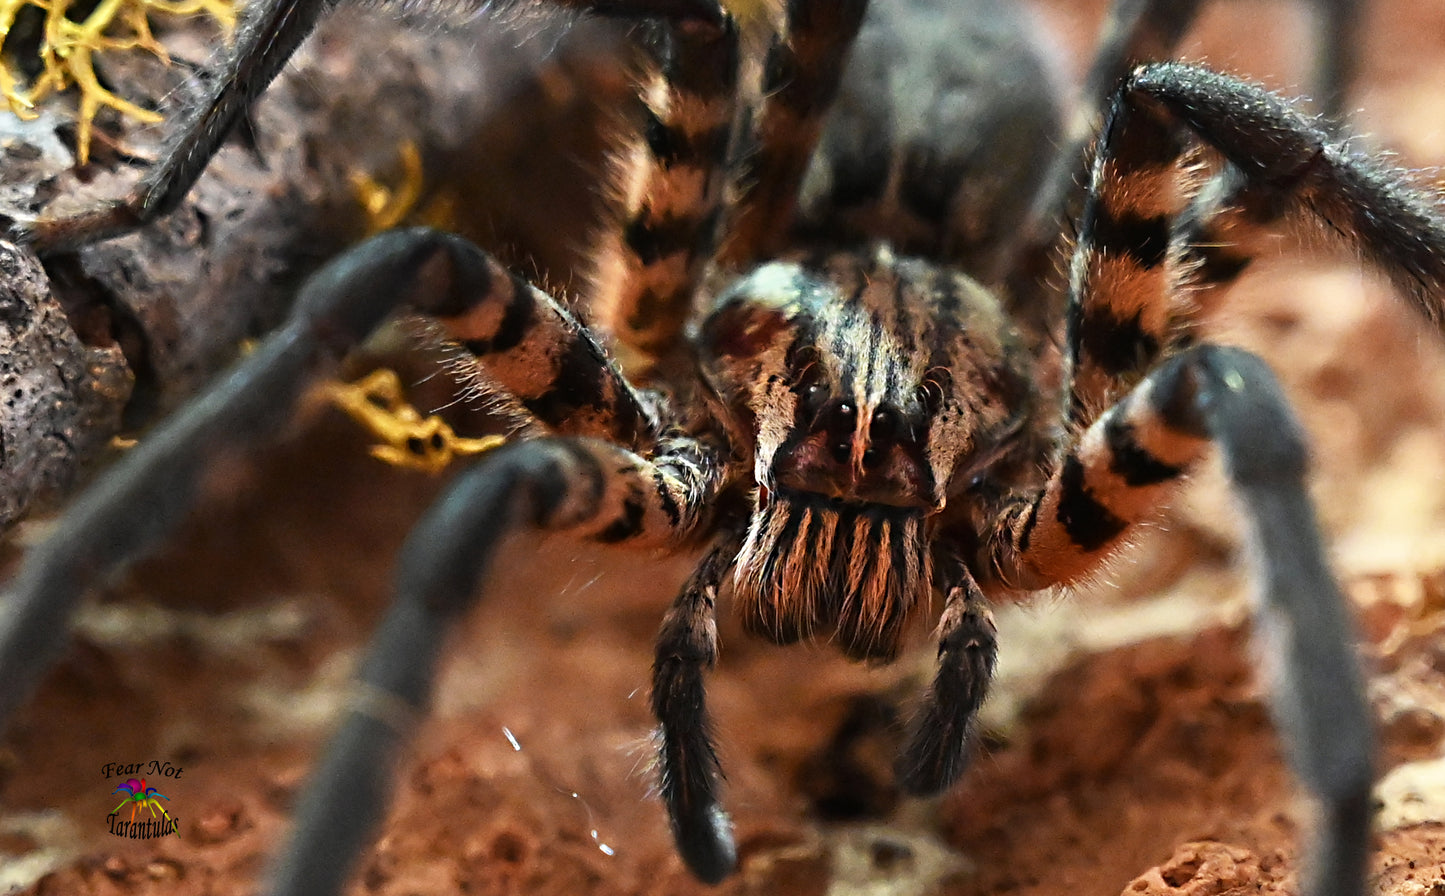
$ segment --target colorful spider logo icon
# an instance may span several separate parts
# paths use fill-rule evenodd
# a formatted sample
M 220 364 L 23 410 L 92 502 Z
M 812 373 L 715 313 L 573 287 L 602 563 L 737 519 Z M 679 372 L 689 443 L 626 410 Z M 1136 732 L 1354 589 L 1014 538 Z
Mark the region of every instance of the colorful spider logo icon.
M 130 820 L 134 821 L 137 810 L 142 807 L 149 809 L 153 818 L 158 808 L 163 817 L 170 819 L 167 811 L 158 801 L 162 799 L 170 800 L 154 788 L 147 788 L 145 779 L 130 778 L 112 793 L 124 792 L 127 796 L 112 810 L 111 815 L 116 815 L 127 802 L 131 804 Z

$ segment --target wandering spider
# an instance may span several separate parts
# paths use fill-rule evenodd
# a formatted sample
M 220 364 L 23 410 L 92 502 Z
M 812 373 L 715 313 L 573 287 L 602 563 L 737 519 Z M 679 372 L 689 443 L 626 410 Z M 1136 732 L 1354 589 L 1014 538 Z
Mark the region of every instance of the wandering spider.
M 892 660 L 916 603 L 943 594 L 937 670 L 898 768 L 910 792 L 937 793 L 958 778 L 996 654 L 988 602 L 1085 578 L 1159 508 L 1190 467 L 1216 445 L 1251 524 L 1261 589 L 1260 629 L 1278 661 L 1278 718 L 1304 783 L 1324 804 L 1310 894 L 1361 892 L 1370 782 L 1370 727 L 1338 590 L 1326 567 L 1302 484 L 1304 443 L 1272 375 L 1253 355 L 1201 341 L 1194 325 L 1249 261 L 1250 240 L 1296 209 L 1316 214 L 1392 277 L 1430 320 L 1439 321 L 1445 227 L 1434 204 L 1267 93 L 1198 67 L 1163 62 L 1134 70 L 1110 92 L 1072 258 L 1066 323 L 1067 389 L 1057 413 L 1039 396 L 1027 349 L 990 293 L 964 275 L 886 247 L 787 246 L 798 183 L 866 3 L 793 2 L 762 68 L 766 100 L 745 120 L 735 102 L 748 96 L 741 32 L 766 25 L 664 4 L 607 4 L 612 12 L 677 12 L 638 29 L 659 64 L 644 131 L 619 154 L 625 222 L 598 246 L 592 328 L 466 241 L 425 229 L 393 231 L 358 246 L 307 282 L 291 320 L 206 397 L 153 434 L 72 509 L 9 587 L 0 654 L 6 709 L 14 707 L 64 637 L 64 617 L 92 576 L 148 546 L 185 508 L 187 491 L 213 456 L 272 428 L 320 358 L 342 354 L 399 306 L 436 318 L 476 361 L 476 375 L 549 434 L 505 447 L 462 476 L 416 529 L 401 557 L 396 603 L 372 645 L 344 724 L 304 803 L 275 887 L 281 892 L 334 891 L 373 827 L 411 717 L 425 708 L 443 632 L 471 604 L 499 538 L 522 525 L 608 543 L 707 550 L 663 622 L 653 674 L 661 793 L 682 855 L 701 879 L 720 880 L 736 861 L 703 701 L 702 675 L 716 660 L 714 598 L 728 576 L 745 627 L 780 644 L 816 636 L 857 659 Z M 166 166 L 143 185 L 138 204 L 29 226 L 42 248 L 98 237 L 165 208 L 195 175 Z M 237 45 L 248 72 L 273 73 L 295 41 L 262 39 L 256 25 Z M 1197 194 L 1174 185 L 1198 144 L 1219 155 L 1220 167 Z M 601 334 L 650 361 L 642 391 L 609 359 Z M 221 90 L 259 91 L 266 76 L 223 80 Z M 879 179 L 838 180 L 866 194 Z M 245 55 L 250 38 L 267 52 L 260 63 Z

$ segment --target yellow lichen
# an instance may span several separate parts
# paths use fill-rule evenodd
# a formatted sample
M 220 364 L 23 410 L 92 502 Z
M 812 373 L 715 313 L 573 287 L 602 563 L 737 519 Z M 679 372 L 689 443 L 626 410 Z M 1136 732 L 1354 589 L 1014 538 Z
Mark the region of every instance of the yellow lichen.
M 363 425 L 380 443 L 371 447 L 370 454 L 391 465 L 433 473 L 442 471 L 457 457 L 479 454 L 490 450 L 506 442 L 500 435 L 475 439 L 458 436 L 446 422 L 435 415 L 423 417 L 406 399 L 397 374 L 389 369 L 380 369 L 353 383 L 325 383 L 320 387 L 325 398 Z
M 397 227 L 414 211 L 421 198 L 424 185 L 424 176 L 420 150 L 413 141 L 404 141 L 399 148 L 399 163 L 402 169 L 400 181 L 396 186 L 389 186 L 373 174 L 362 170 L 353 170 L 350 175 L 351 186 L 366 215 L 366 233 L 370 235 Z
M 457 197 L 444 186 L 428 186 L 421 151 L 415 140 L 405 139 L 398 145 L 396 162 L 384 173 L 376 173 L 360 168 L 353 169 L 349 176 L 353 194 L 362 208 L 364 217 L 363 233 L 368 236 L 406 224 L 417 224 L 452 231 L 457 227 Z
M 397 373 L 384 367 L 353 383 L 327 383 L 320 386 L 321 394 L 381 441 L 370 449 L 371 455 L 391 465 L 433 473 L 442 472 L 455 458 L 482 453 L 506 442 L 500 435 L 477 439 L 460 438 L 438 415 L 424 416 L 407 401 Z M 359 168 L 349 173 L 352 190 L 365 215 L 364 232 L 369 236 L 412 222 L 443 229 L 451 229 L 455 218 L 452 201 L 443 192 L 427 197 L 421 150 L 413 140 L 403 140 L 398 149 L 396 169 L 384 177 Z
M 49 96 L 74 87 L 78 91 L 76 160 L 82 164 L 88 162 L 94 118 L 104 106 L 147 124 L 161 121 L 159 114 L 120 97 L 102 85 L 95 72 L 96 53 L 145 51 L 168 63 L 168 53 L 151 33 L 151 14 L 178 16 L 205 14 L 218 23 L 228 36 L 235 24 L 237 0 L 102 0 L 80 20 L 71 18 L 72 0 L 0 0 L 0 93 L 12 113 L 24 119 L 34 118 L 36 105 Z M 44 13 L 43 35 L 37 50 L 41 72 L 27 85 L 17 70 L 14 47 L 7 45 L 18 18 L 29 7 Z

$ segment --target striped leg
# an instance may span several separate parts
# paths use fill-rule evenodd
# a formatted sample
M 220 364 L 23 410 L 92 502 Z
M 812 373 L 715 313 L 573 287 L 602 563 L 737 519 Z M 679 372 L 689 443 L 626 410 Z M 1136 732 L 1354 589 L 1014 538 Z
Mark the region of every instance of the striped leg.
M 15 227 L 14 238 L 34 244 L 41 253 L 71 248 L 133 230 L 177 208 L 237 122 L 278 73 L 335 0 L 265 0 L 248 10 L 231 51 L 208 81 L 214 88 L 181 124 L 156 166 L 152 167 L 127 196 L 68 217 L 43 216 Z M 716 22 L 721 14 L 716 0 L 546 0 L 471 0 L 458 8 L 486 6 L 499 13 L 551 6 L 618 16 L 666 16 L 685 21 Z
M 655 27 L 649 37 L 656 69 L 648 73 L 642 90 L 645 121 L 640 133 L 618 152 L 616 180 L 623 219 L 621 226 L 604 232 L 596 249 L 590 304 L 601 323 L 623 344 L 652 359 L 677 346 L 699 281 L 712 252 L 724 193 L 725 163 L 734 131 L 739 63 L 738 29 L 730 19 L 721 26 Z
M 407 230 L 381 235 L 329 264 L 304 284 L 288 321 L 205 392 L 160 425 L 74 502 L 45 543 L 29 551 L 18 573 L 0 595 L 0 723 L 25 700 L 66 643 L 69 617 L 89 586 L 145 555 L 184 518 L 210 470 L 262 443 L 280 425 L 307 384 L 402 303 L 446 304 L 479 291 L 477 250 L 457 238 Z
M 1308 210 L 1331 234 L 1347 240 L 1393 280 L 1418 311 L 1438 327 L 1445 327 L 1445 216 L 1436 198 L 1409 185 L 1410 179 L 1354 151 L 1279 98 L 1255 86 L 1193 66 L 1165 62 L 1139 68 L 1116 93 L 1097 148 L 1071 269 L 1067 343 L 1072 366 L 1069 419 L 1075 426 L 1087 425 L 1162 357 L 1193 341 L 1192 328 L 1210 291 L 1228 285 L 1248 264 L 1251 244 L 1287 214 Z M 1182 125 L 1224 158 L 1227 167 L 1192 201 L 1179 182 L 1179 161 L 1185 150 Z
M 1302 433 L 1271 373 L 1259 358 L 1239 350 L 1199 345 L 1169 359 L 1118 405 L 1098 419 L 1040 494 L 1011 508 L 995 531 L 985 562 L 1001 585 L 1033 590 L 1086 577 L 1138 521 L 1148 516 L 1210 442 L 1218 447 L 1250 530 L 1257 594 L 1256 629 L 1272 680 L 1273 710 L 1296 774 L 1320 802 L 1322 811 L 1305 892 L 1308 896 L 1360 896 L 1363 886 L 1370 820 L 1373 742 L 1371 713 L 1355 658 L 1345 599 L 1329 570 L 1304 482 L 1306 454 Z
M 763 76 L 763 99 L 752 138 L 757 143 L 743 155 L 739 201 L 719 260 L 735 270 L 777 255 L 787 246 L 802 179 L 823 127 L 824 121 L 840 86 L 844 64 L 864 18 L 868 0 L 788 0 L 784 27 L 768 51 Z
M 1114 0 L 1103 24 L 1095 54 L 1071 110 L 1063 139 L 1046 173 L 1040 179 L 1023 224 L 1017 229 L 1013 244 L 1002 252 L 999 270 L 985 272 L 987 283 L 1003 278 L 1013 295 L 1032 296 L 1038 282 L 1054 271 L 1055 253 L 1067 209 L 1077 209 L 1077 185 L 1089 144 L 1099 132 L 1100 121 L 1117 86 L 1134 66 L 1144 61 L 1170 58 L 1197 14 L 1200 0 Z
M 1151 518 L 1167 503 L 1188 469 L 1208 451 L 1210 436 L 1189 417 L 1196 397 L 1187 361 L 1176 355 L 1095 420 L 1062 459 L 1042 492 L 1009 506 L 1000 518 L 981 568 L 990 571 L 989 584 L 1013 590 L 1034 591 L 1087 578 L 1124 541 L 1131 526 Z
M 520 530 L 559 532 L 594 541 L 642 546 L 671 544 L 706 524 L 705 512 L 721 478 L 713 451 L 691 440 L 676 440 L 650 461 L 607 442 L 562 438 L 510 444 L 461 477 L 413 530 L 399 558 L 395 602 L 367 650 L 349 708 L 303 798 L 292 838 L 273 880 L 272 893 L 301 895 L 338 893 L 388 803 L 393 767 L 419 716 L 426 710 L 437 664 L 451 624 L 475 603 L 497 544 L 508 534 Z
M 1070 269 L 1066 340 L 1069 373 L 1068 417 L 1071 427 L 1083 428 L 1133 386 L 1170 350 L 1187 338 L 1184 324 L 1189 318 L 1181 302 L 1186 294 L 1178 289 L 1180 246 L 1171 246 L 1171 232 L 1189 203 L 1181 182 L 1180 159 L 1185 150 L 1173 123 L 1154 109 L 1116 101 L 1111 107 L 1099 139 Z
M 1416 309 L 1438 328 L 1445 328 L 1445 256 L 1445 211 L 1429 187 L 1411 187 L 1414 180 L 1407 172 L 1387 168 L 1274 95 L 1258 87 L 1197 67 L 1176 62 L 1141 67 L 1125 82 L 1115 105 L 1158 105 L 1219 152 L 1253 184 L 1280 195 L 1279 206 L 1307 210 L 1319 219 L 1325 232 L 1348 241 L 1394 282 Z
M 1179 43 L 1195 19 L 1200 5 L 1199 0 L 1115 0 L 1105 20 L 1093 61 L 1081 87 L 1061 145 L 1047 175 L 1043 177 L 1015 242 L 1005 253 L 1006 270 L 985 274 L 1005 273 L 1012 292 L 1027 291 L 1035 279 L 1052 271 L 1053 255 L 1065 209 L 1071 202 L 1086 148 L 1097 132 L 1100 118 L 1106 112 L 1117 85 L 1125 81 L 1134 65 L 1172 58 Z M 1360 11 L 1357 0 L 1316 0 L 1315 66 L 1311 78 L 1321 109 L 1331 122 L 1343 118 L 1345 97 L 1358 65 L 1357 52 Z
M 655 441 L 653 417 L 585 329 L 549 297 L 509 274 L 481 250 L 456 237 L 420 228 L 384 233 L 352 249 L 306 281 L 289 321 L 209 390 L 168 420 L 78 499 L 46 543 L 31 551 L 14 581 L 7 584 L 0 605 L 0 720 L 24 700 L 65 643 L 68 619 L 88 585 L 146 554 L 184 518 L 208 470 L 260 443 L 282 422 L 307 383 L 399 307 L 410 307 L 439 317 L 462 340 L 492 383 L 515 391 L 516 400 L 545 424 L 563 433 L 606 437 L 638 449 Z
M 1342 593 L 1328 570 L 1303 482 L 1306 454 L 1301 434 L 1273 377 L 1259 359 L 1240 351 L 1192 344 L 1191 324 L 1201 310 L 1178 299 L 1185 285 L 1195 292 L 1226 286 L 1248 263 L 1247 243 L 1294 208 L 1311 211 L 1392 277 L 1426 319 L 1441 324 L 1445 223 L 1436 201 L 1336 140 L 1280 100 L 1257 88 L 1193 67 L 1172 63 L 1141 67 L 1117 93 L 1100 141 L 1071 271 L 1069 421 L 1081 435 L 1040 493 L 1005 509 L 981 560 L 993 586 L 1034 590 L 1087 578 L 1137 523 L 1150 515 L 1211 442 L 1219 449 L 1250 528 L 1258 591 L 1257 630 L 1272 677 L 1275 716 L 1296 773 L 1322 806 L 1305 892 L 1311 896 L 1357 896 L 1362 891 L 1368 839 L 1373 734 Z M 1227 160 L 1229 167 L 1189 205 L 1170 181 L 1180 148 L 1169 122 L 1184 124 Z M 1186 204 L 1190 210 L 1177 224 L 1170 221 Z
M 511 404 L 560 434 L 603 437 L 639 449 L 654 437 L 657 426 L 651 412 L 596 339 L 562 304 L 516 275 L 483 251 L 473 248 L 467 255 L 474 290 L 412 299 L 410 307 L 437 321 L 463 351 L 453 360 L 453 370 L 468 391 Z M 419 228 L 409 231 L 418 240 L 448 240 L 444 234 Z

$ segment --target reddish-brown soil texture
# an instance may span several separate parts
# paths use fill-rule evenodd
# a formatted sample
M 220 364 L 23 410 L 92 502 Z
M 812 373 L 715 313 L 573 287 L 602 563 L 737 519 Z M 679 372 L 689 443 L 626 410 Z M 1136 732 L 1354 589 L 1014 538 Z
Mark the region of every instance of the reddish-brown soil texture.
M 979 756 L 961 784 L 938 801 L 900 799 L 887 774 L 900 699 L 925 676 L 931 653 L 920 626 L 916 652 L 887 670 L 853 667 L 828 650 L 763 646 L 724 622 L 721 665 L 709 680 L 742 869 L 715 893 L 1136 894 L 1182 896 L 1296 892 L 1301 831 L 1310 816 L 1283 764 L 1250 655 L 1240 541 L 1219 476 L 1206 470 L 1174 512 L 1096 587 L 999 613 L 1004 654 Z M 395 548 L 441 481 L 377 465 L 349 421 L 315 410 L 206 503 L 171 546 L 86 605 L 67 655 L 6 735 L 0 755 L 0 890 L 52 894 L 234 894 L 255 892 L 340 702 L 360 644 L 382 611 Z M 650 777 L 648 683 L 652 636 L 691 559 L 615 555 L 521 536 L 509 543 L 485 600 L 454 639 L 432 717 L 418 723 L 384 832 L 360 863 L 352 893 L 671 894 L 706 893 L 675 857 Z M 1221 331 L 1270 358 L 1296 401 L 1315 444 L 1314 488 L 1332 556 L 1355 603 L 1383 745 L 1372 894 L 1445 894 L 1445 351 L 1381 284 L 1344 255 L 1288 255 L 1247 279 L 1230 299 Z M 1355 129 L 1414 169 L 1445 163 L 1445 11 L 1436 3 L 1379 0 L 1366 20 Z M 1302 81 L 1306 43 L 1298 9 L 1276 4 L 1222 4 L 1208 15 L 1188 53 L 1289 87 Z M 106 830 L 121 774 L 107 764 L 132 765 L 166 796 L 180 833 L 156 840 L 124 840 Z M 1066 33 L 1090 31 L 1098 13 L 1059 8 L 1047 14 Z M 10 558 L 45 529 L 32 521 L 10 537 Z

